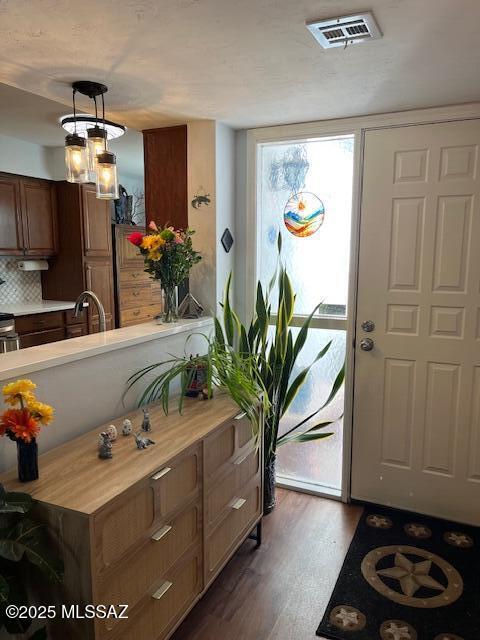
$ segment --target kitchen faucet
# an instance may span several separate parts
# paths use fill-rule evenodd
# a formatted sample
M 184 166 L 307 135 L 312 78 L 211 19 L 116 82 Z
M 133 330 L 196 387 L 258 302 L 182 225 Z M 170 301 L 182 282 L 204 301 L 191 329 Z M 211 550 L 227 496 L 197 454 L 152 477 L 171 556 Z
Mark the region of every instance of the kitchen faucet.
M 75 303 L 74 312 L 74 317 L 78 317 L 82 311 L 85 303 L 89 297 L 96 305 L 99 317 L 99 332 L 106 332 L 106 320 L 105 311 L 103 306 L 100 300 L 96 294 L 92 291 L 86 290 L 81 293 L 77 299 Z

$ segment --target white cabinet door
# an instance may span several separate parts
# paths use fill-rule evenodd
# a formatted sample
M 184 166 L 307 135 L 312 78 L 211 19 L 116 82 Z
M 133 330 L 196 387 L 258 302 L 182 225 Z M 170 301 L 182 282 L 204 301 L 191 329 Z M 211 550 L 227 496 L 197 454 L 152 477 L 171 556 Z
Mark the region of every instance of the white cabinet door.
M 480 120 L 473 120 L 372 131 L 366 134 L 361 223 L 357 319 L 352 474 L 352 497 L 480 525 L 480 169 L 479 164 Z M 372 320 L 376 328 L 370 333 L 361 328 L 363 321 Z M 365 352 L 360 346 L 365 339 L 373 340 L 373 349 Z

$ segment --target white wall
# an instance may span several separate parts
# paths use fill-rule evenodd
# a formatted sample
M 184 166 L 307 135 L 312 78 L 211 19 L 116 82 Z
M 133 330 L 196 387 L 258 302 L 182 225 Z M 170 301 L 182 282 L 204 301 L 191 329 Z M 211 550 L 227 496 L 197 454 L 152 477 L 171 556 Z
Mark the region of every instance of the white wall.
M 246 260 L 247 238 L 246 222 L 247 216 L 247 132 L 243 130 L 235 132 L 235 163 L 236 173 L 235 196 L 235 219 L 236 229 L 235 240 L 236 244 L 234 280 L 235 288 L 235 308 L 243 322 L 247 321 L 245 304 L 247 285 Z
M 225 284 L 229 273 L 235 273 L 235 256 L 237 248 L 235 217 L 235 133 L 233 129 L 222 123 L 217 123 L 216 128 L 216 253 L 217 257 L 216 266 L 216 297 L 217 303 L 222 300 Z M 229 253 L 226 253 L 221 243 L 221 237 L 227 227 L 230 231 L 234 239 L 234 243 Z M 217 312 L 220 310 L 217 305 Z
M 46 147 L 11 137 L 0 135 L 0 171 L 40 178 L 49 179 L 56 179 L 55 169 L 56 165 L 54 154 L 54 148 Z
M 96 427 L 110 421 L 115 423 L 115 418 L 126 413 L 135 407 L 141 391 L 146 385 L 141 385 L 132 390 L 123 401 L 122 396 L 125 390 L 128 377 L 143 367 L 169 358 L 171 353 L 178 356 L 184 355 L 187 337 L 191 336 L 188 342 L 188 353 L 201 353 L 205 351 L 205 342 L 198 334 L 198 329 L 196 333 L 188 331 L 130 347 L 87 358 L 68 364 L 57 366 L 24 376 L 33 380 L 37 385 L 37 398 L 55 407 L 56 417 L 53 423 L 43 428 L 38 440 L 40 454 Z M 0 439 L 0 472 L 12 467 L 16 464 L 16 448 L 13 442 L 4 437 Z M 92 451 L 96 451 L 96 438 L 92 438 Z M 208 327 L 202 329 L 202 333 L 208 333 Z
M 214 120 L 189 122 L 187 127 L 187 157 L 188 217 L 188 226 L 196 231 L 193 240 L 194 246 L 202 255 L 202 261 L 194 267 L 190 276 L 190 288 L 192 295 L 196 297 L 209 315 L 214 315 L 217 303 L 216 274 L 216 134 L 216 126 Z M 198 209 L 193 208 L 190 204 L 194 196 L 198 194 L 200 188 L 209 196 L 211 201 L 208 206 L 203 205 Z

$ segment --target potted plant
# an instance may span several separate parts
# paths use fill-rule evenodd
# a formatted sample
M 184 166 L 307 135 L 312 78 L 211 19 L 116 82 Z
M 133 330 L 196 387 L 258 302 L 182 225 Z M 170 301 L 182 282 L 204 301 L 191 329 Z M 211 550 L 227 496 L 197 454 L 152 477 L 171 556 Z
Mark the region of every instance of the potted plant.
M 53 419 L 54 411 L 52 407 L 37 400 L 34 394 L 37 385 L 27 378 L 10 383 L 3 387 L 4 404 L 11 406 L 0 415 L 0 436 L 6 436 L 17 443 L 18 478 L 22 482 L 32 481 L 38 478 L 38 448 L 36 439 L 40 432 L 41 425 L 48 425 Z
M 28 615 L 24 620 L 17 617 L 9 618 L 6 613 L 7 606 L 30 605 L 29 590 L 31 584 L 35 584 L 37 590 L 41 583 L 38 578 L 46 577 L 50 582 L 61 583 L 63 578 L 63 565 L 59 558 L 50 550 L 46 527 L 32 519 L 31 512 L 34 502 L 28 493 L 8 492 L 0 483 L 0 598 L 2 605 L 0 619 L 0 629 L 4 628 L 8 634 L 23 634 L 30 628 L 32 621 Z M 48 636 L 44 627 L 29 636 L 29 640 L 40 640 Z
M 335 420 L 310 422 L 332 401 L 343 384 L 345 370 L 343 365 L 335 379 L 327 399 L 313 412 L 279 437 L 279 423 L 306 380 L 312 367 L 325 356 L 331 345 L 331 340 L 314 357 L 310 365 L 293 374 L 298 357 L 304 347 L 312 320 L 321 305 L 317 305 L 305 320 L 294 341 L 291 326 L 295 302 L 295 295 L 286 269 L 281 263 L 281 234 L 278 238 L 278 266 L 265 292 L 260 281 L 257 286 L 255 310 L 249 325 L 243 325 L 232 306 L 230 298 L 231 274 L 227 281 L 223 302 L 223 318 L 215 318 L 215 333 L 213 338 L 206 338 L 208 346 L 206 354 L 193 360 L 207 368 L 210 392 L 215 383 L 227 391 L 238 405 L 250 418 L 255 435 L 258 436 L 263 426 L 264 476 L 264 514 L 270 513 L 275 505 L 275 464 L 277 447 L 292 442 L 309 442 L 329 437 L 333 433 L 323 431 Z M 168 368 L 152 379 L 140 398 L 140 404 L 160 398 L 167 413 L 171 385 L 178 376 L 181 381 L 180 411 L 183 404 L 183 395 L 189 384 L 193 361 L 187 356 L 153 364 L 141 370 L 129 379 L 129 388 L 159 367 Z M 270 299 L 275 284 L 278 284 L 278 311 L 274 316 Z M 269 327 L 275 329 L 270 334 Z
M 177 288 L 188 276 L 192 266 L 201 260 L 200 254 L 193 249 L 192 238 L 194 231 L 189 229 L 183 230 L 176 230 L 170 226 L 162 228 L 158 228 L 155 222 L 151 221 L 146 235 L 136 231 L 128 235 L 128 240 L 137 247 L 144 258 L 145 270 L 154 279 L 160 281 L 164 296 L 164 305 L 163 322 L 168 323 L 174 322 L 178 319 Z

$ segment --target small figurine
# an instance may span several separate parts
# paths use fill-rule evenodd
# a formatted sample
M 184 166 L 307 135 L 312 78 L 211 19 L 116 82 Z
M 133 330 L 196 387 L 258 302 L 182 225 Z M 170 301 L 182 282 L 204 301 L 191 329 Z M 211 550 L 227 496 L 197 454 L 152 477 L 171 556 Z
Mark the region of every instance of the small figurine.
M 127 419 L 125 419 L 122 424 L 122 435 L 125 436 L 129 436 L 132 432 L 132 424 L 131 420 Z
M 149 412 L 147 408 L 143 408 L 145 409 L 142 409 L 144 415 L 141 427 L 142 431 L 147 432 L 151 432 L 151 428 L 150 417 Z
M 116 425 L 111 424 L 108 428 L 107 430 L 107 434 L 111 442 L 114 442 L 117 438 L 117 430 L 115 426 Z
M 112 458 L 112 444 L 110 440 L 109 436 L 107 432 L 101 432 L 99 439 L 99 443 L 101 437 L 101 444 L 99 444 L 98 455 L 99 459 L 108 459 Z
M 155 444 L 155 442 L 148 438 L 146 438 L 142 437 L 139 432 L 138 434 L 134 434 L 135 439 L 137 448 L 140 450 L 144 449 L 151 445 Z

